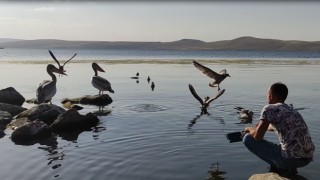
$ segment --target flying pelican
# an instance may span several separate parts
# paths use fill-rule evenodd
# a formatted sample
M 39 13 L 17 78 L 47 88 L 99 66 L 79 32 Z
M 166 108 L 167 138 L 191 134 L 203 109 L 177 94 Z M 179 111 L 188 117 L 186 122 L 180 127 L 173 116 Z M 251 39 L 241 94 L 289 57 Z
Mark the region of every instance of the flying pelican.
M 67 63 L 77 55 L 77 53 L 76 53 L 68 60 L 61 66 L 59 62 L 51 51 L 49 49 L 49 53 L 51 56 L 57 63 L 59 67 L 59 70 L 63 72 L 65 72 L 64 67 L 66 64 Z
M 55 75 L 52 73 L 57 73 L 61 74 L 66 75 L 63 71 L 57 68 L 53 65 L 52 64 L 48 64 L 47 67 L 47 73 L 51 76 L 52 80 L 45 80 L 41 83 L 39 85 L 36 92 L 37 97 L 37 101 L 39 104 L 44 102 L 48 102 L 49 100 L 50 104 L 52 104 L 51 100 L 52 98 L 56 93 L 56 84 L 57 80 Z
M 114 93 L 114 92 L 111 87 L 111 85 L 109 81 L 99 76 L 98 77 L 98 72 L 96 71 L 105 72 L 97 63 L 92 63 L 92 67 L 95 73 L 91 80 L 91 82 L 93 86 L 94 87 L 99 90 L 99 95 L 104 93 L 102 92 L 104 91 L 108 91 L 112 93 Z
M 225 91 L 225 89 L 222 90 L 217 92 L 216 96 L 209 98 L 211 97 L 206 96 L 204 99 L 200 98 L 200 97 L 196 92 L 194 88 L 190 83 L 189 85 L 189 89 L 193 96 L 200 102 L 201 106 L 201 114 L 207 114 L 207 109 L 210 103 L 222 95 Z
M 209 77 L 213 79 L 214 79 L 214 81 L 210 83 L 209 84 L 210 87 L 216 87 L 216 86 L 218 87 L 218 91 L 220 91 L 220 87 L 219 85 L 226 77 L 230 77 L 230 76 L 226 71 L 226 69 L 221 70 L 219 74 L 204 66 L 194 60 L 193 59 L 193 63 L 196 68 L 197 68 Z

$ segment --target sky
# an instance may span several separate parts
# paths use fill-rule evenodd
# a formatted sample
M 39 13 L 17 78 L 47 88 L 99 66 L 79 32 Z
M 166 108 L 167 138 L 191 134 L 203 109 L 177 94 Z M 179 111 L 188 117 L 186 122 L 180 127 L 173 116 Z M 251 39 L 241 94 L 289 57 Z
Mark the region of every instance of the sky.
M 170 1 L 123 1 L 119 2 L 109 1 L 104 2 L 100 1 L 48 1 L 26 2 L 20 1 L 14 2 L 0 1 L 0 38 L 33 39 L 53 39 L 70 40 L 101 41 L 158 41 L 165 42 L 174 41 L 182 39 L 196 39 L 208 42 L 223 40 L 229 40 L 244 36 L 250 36 L 261 38 L 289 40 L 320 41 L 320 2 L 312 1 L 305 2 L 289 1 L 262 1 L 258 2 L 248 1 Z

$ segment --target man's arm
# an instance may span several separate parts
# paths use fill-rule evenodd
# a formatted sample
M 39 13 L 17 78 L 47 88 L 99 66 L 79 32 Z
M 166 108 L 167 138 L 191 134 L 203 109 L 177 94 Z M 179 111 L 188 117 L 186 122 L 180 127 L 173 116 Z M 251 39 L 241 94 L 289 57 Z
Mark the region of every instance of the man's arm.
M 245 133 L 249 133 L 254 139 L 258 140 L 262 140 L 264 136 L 266 131 L 269 129 L 269 125 L 270 123 L 268 121 L 264 120 L 260 120 L 260 122 L 254 127 L 249 127 L 245 128 Z

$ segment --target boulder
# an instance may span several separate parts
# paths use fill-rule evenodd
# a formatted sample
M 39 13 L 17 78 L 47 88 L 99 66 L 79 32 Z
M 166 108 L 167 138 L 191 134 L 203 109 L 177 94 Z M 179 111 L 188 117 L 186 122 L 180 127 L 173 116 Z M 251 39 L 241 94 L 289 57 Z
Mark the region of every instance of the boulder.
M 4 127 L 11 122 L 12 118 L 11 114 L 6 111 L 1 111 L 0 109 L 0 129 L 5 129 Z
M 43 103 L 29 109 L 22 112 L 18 114 L 16 118 L 26 117 L 30 120 L 33 121 L 38 119 L 39 120 L 44 122 L 49 125 L 61 114 L 65 112 L 65 109 L 56 105 Z
M 56 120 L 52 123 L 50 127 L 51 127 L 53 131 L 58 132 L 65 131 L 69 131 L 86 130 L 97 125 L 99 121 L 99 120 L 94 114 L 90 113 L 89 113 L 85 115 L 81 115 L 77 110 L 73 108 L 58 116 Z
M 111 104 L 113 101 L 111 97 L 107 94 L 103 94 L 101 95 L 88 95 L 76 98 L 66 98 L 61 101 L 62 104 L 68 103 L 75 104 L 94 105 L 99 106 L 105 106 Z
M 2 138 L 6 135 L 5 134 L 1 129 L 0 131 L 0 138 Z
M 0 101 L 1 103 L 5 103 L 19 106 L 23 106 L 21 105 L 25 102 L 25 98 L 18 92 L 12 87 L 10 87 L 0 90 Z
M 18 118 L 11 121 L 7 126 L 7 128 L 14 130 L 27 124 L 31 123 L 32 121 L 30 120 L 26 117 L 20 117 L 22 118 Z
M 11 135 L 11 140 L 17 144 L 32 144 L 32 142 L 37 141 L 35 140 L 46 138 L 51 136 L 51 131 L 49 126 L 45 123 L 41 121 L 32 121 L 14 130 Z
M 12 117 L 13 117 L 22 112 L 26 110 L 27 109 L 20 106 L 10 104 L 4 103 L 0 103 L 0 110 L 2 111 L 6 111 L 10 113 Z
M 286 178 L 282 177 L 275 173 L 265 173 L 261 174 L 255 174 L 250 177 L 249 180 L 289 180 Z

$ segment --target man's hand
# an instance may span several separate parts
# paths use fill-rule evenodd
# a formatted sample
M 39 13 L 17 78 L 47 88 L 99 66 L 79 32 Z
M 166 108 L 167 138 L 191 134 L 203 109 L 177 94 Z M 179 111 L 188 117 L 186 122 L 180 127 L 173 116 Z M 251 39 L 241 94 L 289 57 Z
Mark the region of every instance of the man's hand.
M 249 127 L 245 128 L 245 133 L 249 133 L 254 139 L 258 140 L 262 140 L 266 131 L 267 131 L 270 123 L 268 121 L 264 120 L 260 120 L 260 121 L 257 125 L 253 127 Z

